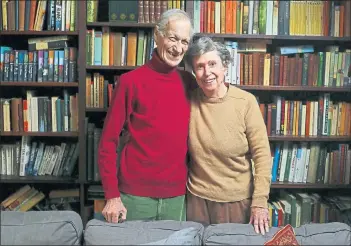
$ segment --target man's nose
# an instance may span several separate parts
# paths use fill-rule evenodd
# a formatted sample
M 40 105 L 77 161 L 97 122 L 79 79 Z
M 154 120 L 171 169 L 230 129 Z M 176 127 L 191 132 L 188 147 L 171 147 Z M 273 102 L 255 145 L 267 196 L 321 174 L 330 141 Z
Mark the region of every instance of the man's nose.
M 178 42 L 177 42 L 175 46 L 175 50 L 176 50 L 178 54 L 182 53 L 183 47 L 182 49 L 182 44 Z

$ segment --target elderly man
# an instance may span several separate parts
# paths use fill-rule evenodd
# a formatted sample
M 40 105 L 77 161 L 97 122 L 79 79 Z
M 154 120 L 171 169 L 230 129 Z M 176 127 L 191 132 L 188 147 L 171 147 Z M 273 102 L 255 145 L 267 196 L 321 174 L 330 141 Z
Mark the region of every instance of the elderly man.
M 188 16 L 183 10 L 173 9 L 164 12 L 155 28 L 154 39 L 157 47 L 153 52 L 152 59 L 142 66 L 121 76 L 118 86 L 114 91 L 112 102 L 106 117 L 98 151 L 98 164 L 103 187 L 107 201 L 102 213 L 108 222 L 117 223 L 122 220 L 185 220 L 185 199 L 187 176 L 187 165 L 186 161 L 188 132 L 190 112 L 188 93 L 196 83 L 192 75 L 186 72 L 181 74 L 177 68 L 188 48 L 193 32 L 191 22 Z M 119 140 L 119 134 L 125 125 L 129 134 L 129 139 L 119 156 L 120 162 L 118 172 L 116 166 L 116 150 Z

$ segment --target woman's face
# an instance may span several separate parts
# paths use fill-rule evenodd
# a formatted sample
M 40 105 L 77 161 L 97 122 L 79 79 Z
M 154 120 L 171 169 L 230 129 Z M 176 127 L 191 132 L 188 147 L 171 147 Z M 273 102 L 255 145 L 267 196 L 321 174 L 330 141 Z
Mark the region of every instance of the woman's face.
M 217 51 L 211 51 L 201 55 L 193 58 L 193 67 L 197 82 L 199 86 L 204 92 L 206 94 L 213 94 L 217 92 L 224 81 L 224 79 L 227 69 L 223 64 L 220 57 L 218 56 Z

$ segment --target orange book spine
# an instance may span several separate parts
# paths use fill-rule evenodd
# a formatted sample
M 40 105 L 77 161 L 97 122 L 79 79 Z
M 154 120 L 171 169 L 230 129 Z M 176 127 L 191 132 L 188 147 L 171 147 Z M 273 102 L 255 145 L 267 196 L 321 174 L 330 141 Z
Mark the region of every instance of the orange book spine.
M 114 41 L 115 33 L 111 32 L 110 31 L 109 38 L 109 64 L 110 66 L 114 65 Z
M 226 29 L 225 33 L 230 34 L 232 33 L 233 27 L 233 22 L 232 18 L 233 14 L 232 1 L 227 1 L 226 4 L 226 13 L 225 11 L 226 19 Z
M 215 1 L 213 0 L 211 2 L 211 12 L 210 27 L 210 31 L 211 33 L 215 33 Z
M 237 20 L 237 5 L 241 3 L 240 2 L 236 0 L 232 0 L 231 3 L 232 1 L 232 14 L 233 12 L 232 19 L 232 32 L 233 34 L 237 34 L 238 33 L 237 30 L 237 24 L 236 26 Z
M 30 17 L 29 26 L 29 30 L 32 31 L 34 30 L 34 26 L 36 14 L 36 7 L 37 1 L 31 1 L 30 6 Z
M 27 101 L 25 98 L 23 101 L 23 120 L 24 132 L 28 132 L 28 106 Z
M 212 0 L 208 0 L 206 6 L 207 4 L 207 18 L 206 23 L 207 23 L 206 27 L 206 31 L 207 33 L 211 33 L 211 24 L 212 8 Z
M 340 11 L 339 26 L 340 27 L 339 30 L 339 37 L 344 37 L 344 16 L 345 10 L 343 5 L 340 5 Z
M 225 0 L 221 0 L 220 4 L 221 6 L 220 16 L 221 24 L 221 31 L 220 33 L 224 34 L 226 30 L 226 2 Z

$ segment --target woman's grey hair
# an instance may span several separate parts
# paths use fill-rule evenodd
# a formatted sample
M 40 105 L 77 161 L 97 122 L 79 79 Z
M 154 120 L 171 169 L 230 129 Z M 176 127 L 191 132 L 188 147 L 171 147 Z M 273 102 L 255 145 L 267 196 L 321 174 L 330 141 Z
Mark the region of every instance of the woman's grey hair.
M 169 21 L 174 20 L 185 20 L 189 21 L 190 27 L 190 40 L 192 39 L 194 32 L 191 20 L 188 14 L 184 11 L 180 9 L 170 9 L 166 11 L 160 16 L 160 18 L 156 24 L 157 31 L 163 36 L 165 36 L 167 28 Z
M 227 68 L 232 61 L 232 58 L 229 51 L 223 43 L 212 40 L 210 37 L 201 37 L 192 43 L 189 48 L 186 54 L 185 58 L 185 62 L 193 68 L 193 58 L 197 56 L 199 56 L 212 51 L 216 51 L 221 60 L 223 65 Z

